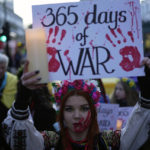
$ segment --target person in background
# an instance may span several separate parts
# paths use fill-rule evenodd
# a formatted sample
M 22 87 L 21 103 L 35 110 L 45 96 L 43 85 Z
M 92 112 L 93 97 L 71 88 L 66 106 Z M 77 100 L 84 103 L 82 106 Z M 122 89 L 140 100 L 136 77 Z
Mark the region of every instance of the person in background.
M 8 57 L 4 54 L 0 53 L 0 127 L 3 120 L 7 115 L 8 108 L 9 109 L 12 105 L 13 101 L 15 100 L 15 96 L 17 89 L 17 81 L 18 81 L 16 76 L 11 73 L 7 72 L 8 63 L 9 61 Z M 3 141 L 1 135 L 0 137 L 0 150 L 1 148 L 6 146 Z
M 17 83 L 18 81 L 17 76 L 9 72 L 7 72 L 8 63 L 9 61 L 8 57 L 4 54 L 0 53 L 0 115 L 1 113 L 0 118 L 0 122 L 2 122 L 2 121 L 6 116 L 8 110 L 12 105 L 13 101 L 15 100 L 15 96 L 17 89 Z
M 42 131 L 46 130 L 51 131 L 55 131 L 54 124 L 55 122 L 56 124 L 56 118 L 57 116 L 56 111 L 53 107 L 52 100 L 52 96 L 50 94 L 47 86 L 46 86 L 39 89 L 33 90 L 30 99 L 31 103 L 29 104 L 34 123 L 34 125 L 38 131 Z
M 138 93 L 139 94 L 136 88 L 136 84 L 135 84 L 134 80 L 133 80 L 129 78 L 121 78 L 118 82 L 115 87 L 114 92 L 111 99 L 111 103 L 118 104 L 120 105 L 120 107 L 130 106 L 134 106 L 137 102 L 139 98 L 139 97 Z

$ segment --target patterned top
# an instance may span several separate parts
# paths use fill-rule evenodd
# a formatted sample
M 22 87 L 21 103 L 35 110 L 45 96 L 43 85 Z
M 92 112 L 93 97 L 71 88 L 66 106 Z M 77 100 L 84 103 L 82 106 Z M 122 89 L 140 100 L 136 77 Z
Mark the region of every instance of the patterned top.
M 119 130 L 114 131 L 112 130 L 107 130 L 102 132 L 102 136 L 106 144 L 107 145 L 111 147 L 111 148 L 116 150 L 119 149 L 120 145 L 120 141 L 121 131 Z M 52 131 L 43 131 L 42 134 L 44 138 L 44 143 L 46 148 L 51 147 L 55 147 L 57 144 L 59 140 L 60 136 L 56 133 Z

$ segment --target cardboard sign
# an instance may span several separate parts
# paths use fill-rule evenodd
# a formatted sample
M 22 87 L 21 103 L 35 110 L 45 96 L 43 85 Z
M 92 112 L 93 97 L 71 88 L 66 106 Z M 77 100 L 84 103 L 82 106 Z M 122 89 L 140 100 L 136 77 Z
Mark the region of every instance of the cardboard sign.
M 117 104 L 102 104 L 104 103 L 100 104 L 100 106 L 97 110 L 97 118 L 100 130 L 100 131 L 109 130 L 116 130 L 116 124 L 118 117 L 118 113 L 119 105 Z
M 46 45 L 47 43 L 48 62 L 48 66 L 49 76 L 50 80 L 65 80 L 84 79 L 97 78 L 110 77 L 114 77 L 137 76 L 144 75 L 144 71 L 143 68 L 140 68 L 140 63 L 143 58 L 142 31 L 140 8 L 139 0 L 96 0 L 91 1 L 85 1 L 74 3 L 51 4 L 43 5 L 35 5 L 32 7 L 33 21 L 33 28 L 44 28 L 47 36 Z
M 121 124 L 121 128 L 124 128 L 131 113 L 133 109 L 133 107 L 119 107 L 118 118 L 117 122 L 119 120 Z

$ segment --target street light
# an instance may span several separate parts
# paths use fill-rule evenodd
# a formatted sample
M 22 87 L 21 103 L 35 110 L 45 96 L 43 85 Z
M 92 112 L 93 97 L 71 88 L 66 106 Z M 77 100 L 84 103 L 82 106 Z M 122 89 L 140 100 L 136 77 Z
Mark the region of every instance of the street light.
M 7 39 L 6 35 L 2 35 L 1 37 L 0 35 L 0 41 L 2 42 L 6 42 L 7 40 Z

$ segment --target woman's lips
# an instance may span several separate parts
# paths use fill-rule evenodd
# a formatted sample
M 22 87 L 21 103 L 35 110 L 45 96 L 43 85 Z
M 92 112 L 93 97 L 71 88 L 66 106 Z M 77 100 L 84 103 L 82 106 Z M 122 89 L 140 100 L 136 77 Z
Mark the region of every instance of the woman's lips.
M 77 127 L 81 126 L 81 123 L 73 123 L 74 128 L 75 127 Z
M 129 46 L 127 46 L 121 49 L 120 50 L 120 54 L 121 54 L 123 58 L 120 64 L 119 64 L 122 68 L 123 69 L 126 71 L 131 71 L 135 68 L 139 68 L 140 66 L 140 54 L 137 48 L 138 47 Z M 132 56 L 133 61 L 132 62 L 129 58 L 129 55 Z
M 78 133 L 83 131 L 84 128 L 83 127 L 81 123 L 75 123 L 73 124 L 75 132 L 79 132 Z

